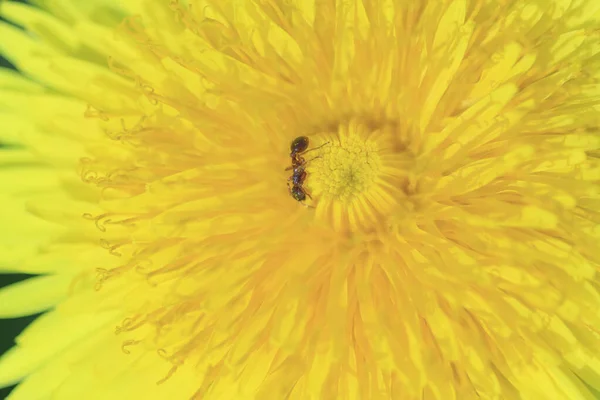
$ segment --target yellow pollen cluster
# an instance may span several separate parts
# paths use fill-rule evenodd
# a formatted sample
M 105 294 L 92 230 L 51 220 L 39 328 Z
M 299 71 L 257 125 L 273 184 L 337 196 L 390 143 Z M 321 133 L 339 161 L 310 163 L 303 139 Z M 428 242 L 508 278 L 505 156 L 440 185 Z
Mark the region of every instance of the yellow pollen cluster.
M 319 188 L 319 195 L 328 197 L 335 200 L 348 203 L 372 189 L 381 171 L 381 158 L 379 154 L 380 149 L 377 141 L 369 137 L 370 133 L 366 125 L 355 122 L 345 125 L 341 125 L 337 137 L 329 139 L 329 143 L 324 146 L 320 157 L 314 160 L 313 171 L 313 179 Z

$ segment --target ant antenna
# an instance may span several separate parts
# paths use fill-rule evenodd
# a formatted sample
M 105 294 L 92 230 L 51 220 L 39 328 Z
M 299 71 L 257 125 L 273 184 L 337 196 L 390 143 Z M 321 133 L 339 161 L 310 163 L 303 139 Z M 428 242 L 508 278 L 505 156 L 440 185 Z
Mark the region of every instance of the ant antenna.
M 310 149 L 307 150 L 303 153 L 305 154 L 311 151 L 319 149 L 326 145 L 330 143 L 329 141 L 317 147 Z

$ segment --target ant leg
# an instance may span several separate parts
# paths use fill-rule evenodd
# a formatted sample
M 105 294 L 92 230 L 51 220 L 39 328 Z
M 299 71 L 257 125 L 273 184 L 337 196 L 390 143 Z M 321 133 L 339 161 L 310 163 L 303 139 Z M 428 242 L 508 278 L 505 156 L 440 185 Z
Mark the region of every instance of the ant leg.
M 307 190 L 303 188 L 303 190 L 306 196 L 307 195 L 312 201 L 312 197 L 308 191 L 305 191 Z
M 302 157 L 295 157 L 297 158 L 292 158 L 292 165 L 286 168 L 285 170 L 293 170 L 300 167 L 304 166 L 306 164 L 306 160 Z

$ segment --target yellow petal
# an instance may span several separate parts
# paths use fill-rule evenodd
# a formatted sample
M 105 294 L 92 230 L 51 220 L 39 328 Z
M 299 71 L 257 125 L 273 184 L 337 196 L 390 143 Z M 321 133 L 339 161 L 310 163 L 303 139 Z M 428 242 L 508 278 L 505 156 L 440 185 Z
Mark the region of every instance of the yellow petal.
M 42 11 L 37 8 L 25 4 L 9 1 L 5 1 L 0 8 L 2 16 L 14 23 L 22 26 L 28 30 L 36 34 L 42 41 L 46 42 L 56 49 L 68 52 L 76 50 L 79 45 L 79 38 L 72 34 L 71 28 L 51 14 Z
M 14 384 L 39 368 L 54 357 L 58 353 L 77 342 L 96 330 L 109 324 L 117 324 L 119 313 L 110 311 L 75 315 L 64 315 L 59 311 L 53 311 L 42 316 L 32 323 L 17 339 L 17 346 L 13 348 L 0 357 L 0 387 Z
M 18 69 L 32 77 L 43 80 L 43 71 L 47 71 L 47 63 L 44 58 L 58 55 L 57 51 L 36 41 L 25 32 L 4 22 L 0 22 L 0 37 L 2 37 L 2 41 L 0 41 L 0 52 L 3 56 L 14 64 Z
M 39 85 L 27 79 L 22 75 L 16 71 L 4 68 L 0 68 L 0 88 L 4 90 L 11 90 L 30 93 L 41 93 L 45 90 Z
M 450 83 L 453 79 L 461 64 L 469 43 L 474 27 L 473 23 L 465 23 L 466 5 L 466 0 L 454 0 L 450 5 L 443 16 L 437 29 L 434 41 L 433 50 L 435 52 L 443 51 L 444 56 L 440 63 L 443 63 L 438 70 L 430 72 L 433 83 L 426 97 L 420 117 L 420 129 L 424 132 L 430 121 L 433 114 Z
M 61 228 L 35 217 L 30 213 L 26 209 L 23 199 L 12 197 L 5 195 L 0 195 L 0 239 L 0 269 L 6 270 L 19 271 L 19 265 L 29 256 L 36 252 L 38 248 L 60 234 Z
M 94 242 L 82 243 L 54 243 L 44 246 L 43 251 L 33 251 L 25 257 L 19 258 L 10 263 L 5 264 L 5 268 L 10 270 L 24 273 L 35 274 L 54 273 L 61 274 L 73 274 L 80 272 L 88 271 L 92 268 L 103 268 L 108 269 L 116 267 L 119 263 L 119 259 Z M 79 239 L 84 240 L 80 234 Z M 89 260 L 94 260 L 92 265 Z
M 23 136 L 21 133 L 25 130 L 31 130 L 31 123 L 13 114 L 4 113 L 0 110 L 0 126 L 4 127 L 0 131 L 0 141 L 4 146 L 9 145 L 16 145 L 23 144 Z M 0 68 L 0 74 L 3 72 Z
M 70 275 L 49 275 L 30 278 L 25 280 L 0 289 L 0 318 L 14 318 L 37 313 L 49 309 L 63 300 L 66 296 L 68 288 L 73 279 Z

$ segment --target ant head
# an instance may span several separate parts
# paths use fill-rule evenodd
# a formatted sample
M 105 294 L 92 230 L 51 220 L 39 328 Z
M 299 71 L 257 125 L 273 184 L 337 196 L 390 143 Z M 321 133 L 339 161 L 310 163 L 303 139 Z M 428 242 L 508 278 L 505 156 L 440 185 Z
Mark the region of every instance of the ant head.
M 296 154 L 304 152 L 308 148 L 309 144 L 309 138 L 305 136 L 300 136 L 293 140 L 290 146 L 291 153 L 290 155 L 292 156 Z

